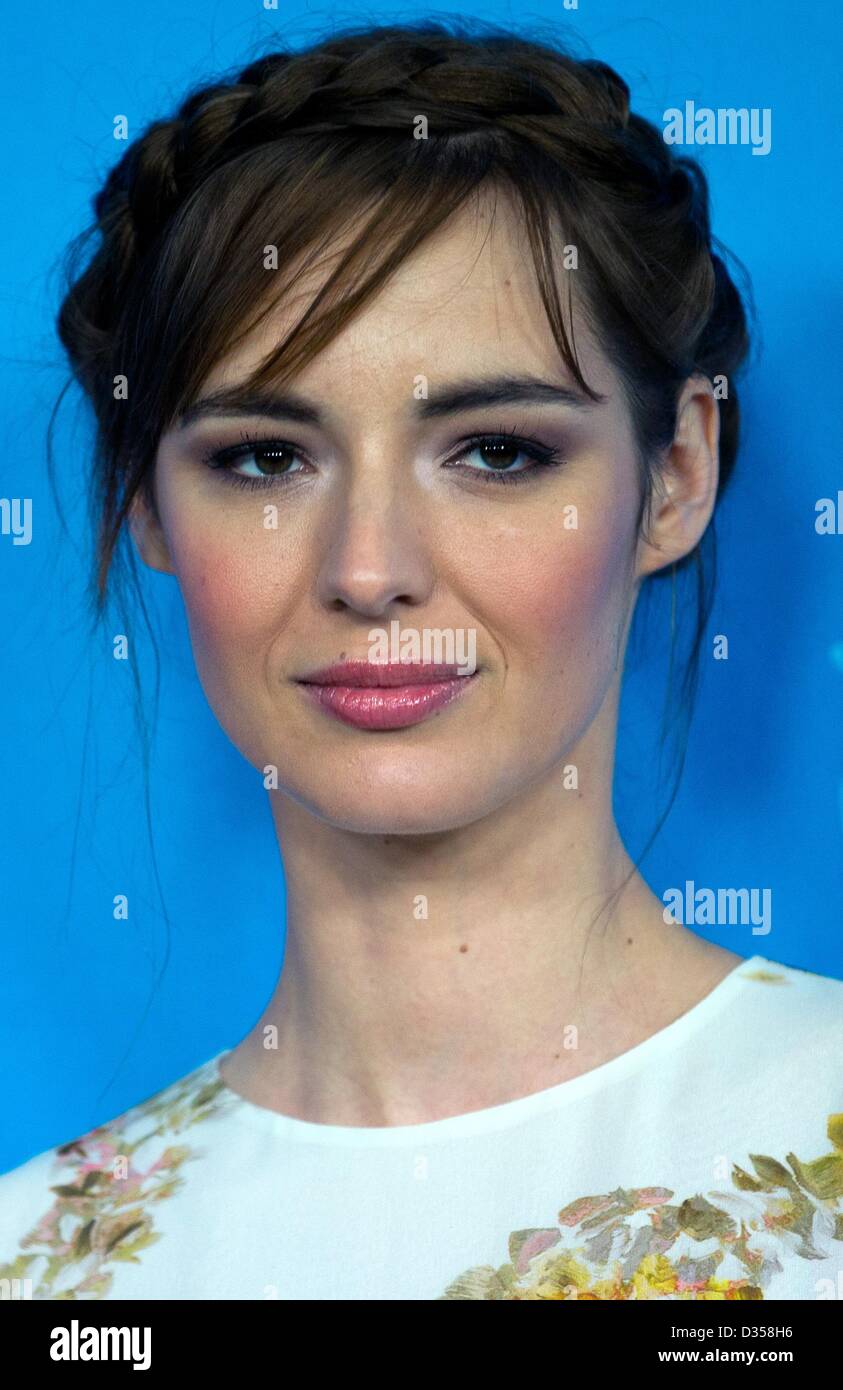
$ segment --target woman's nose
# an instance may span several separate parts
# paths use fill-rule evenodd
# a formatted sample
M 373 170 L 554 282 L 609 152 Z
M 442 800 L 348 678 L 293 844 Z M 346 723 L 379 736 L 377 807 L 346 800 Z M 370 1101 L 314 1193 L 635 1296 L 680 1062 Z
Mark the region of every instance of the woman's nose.
M 332 499 L 332 515 L 328 518 L 317 584 L 319 602 L 335 610 L 347 610 L 369 619 L 382 617 L 394 603 L 417 606 L 428 600 L 435 582 L 431 553 L 427 547 L 419 500 L 408 490 L 402 492 L 374 486 L 371 480 L 347 487 L 342 496 Z

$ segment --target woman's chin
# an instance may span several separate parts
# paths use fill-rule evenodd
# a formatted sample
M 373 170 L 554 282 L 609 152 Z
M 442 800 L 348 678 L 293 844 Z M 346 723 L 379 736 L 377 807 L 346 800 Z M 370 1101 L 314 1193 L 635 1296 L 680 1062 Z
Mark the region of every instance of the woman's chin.
M 347 779 L 344 785 L 331 787 L 288 787 L 279 789 L 320 820 L 339 829 L 359 834 L 412 836 L 445 833 L 471 824 L 487 815 L 495 798 L 484 798 L 470 781 L 454 774 L 448 783 L 404 780 L 401 785 L 370 783 L 364 789 Z

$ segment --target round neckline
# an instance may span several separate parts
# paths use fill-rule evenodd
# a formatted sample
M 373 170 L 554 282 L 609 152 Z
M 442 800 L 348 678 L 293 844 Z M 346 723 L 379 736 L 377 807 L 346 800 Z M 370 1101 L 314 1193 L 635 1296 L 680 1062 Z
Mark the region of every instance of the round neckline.
M 636 1045 L 582 1074 L 543 1089 L 495 1105 L 419 1123 L 382 1126 L 353 1126 L 307 1121 L 252 1102 L 228 1086 L 220 1071 L 220 1062 L 235 1049 L 223 1048 L 201 1069 L 204 1076 L 210 1073 L 230 1105 L 226 1113 L 254 1128 L 292 1140 L 336 1146 L 365 1147 L 394 1147 L 506 1129 L 522 1120 L 585 1097 L 611 1081 L 617 1081 L 677 1041 L 682 1034 L 699 1029 L 730 1000 L 745 977 L 745 971 L 766 966 L 785 969 L 759 954 L 742 960 L 688 1011 Z

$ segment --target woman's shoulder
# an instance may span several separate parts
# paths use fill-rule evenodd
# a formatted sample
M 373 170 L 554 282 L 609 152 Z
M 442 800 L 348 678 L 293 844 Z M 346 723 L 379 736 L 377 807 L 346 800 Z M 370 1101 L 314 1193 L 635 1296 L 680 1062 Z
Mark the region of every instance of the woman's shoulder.
M 819 1142 L 832 1123 L 837 1144 L 840 1140 L 840 1124 L 843 1117 L 843 979 L 761 956 L 754 956 L 734 973 L 735 988 L 728 993 L 729 1006 L 717 1016 L 717 1045 L 711 1058 L 711 1071 L 715 1081 L 725 1065 L 729 1067 L 729 1084 L 723 1098 L 730 1097 L 739 1122 L 746 1121 L 748 1111 L 787 1114 L 793 1143 L 802 1131 L 806 1142 Z
M 830 1080 L 834 1078 L 843 1086 L 843 979 L 756 954 L 733 974 L 740 990 L 733 992 L 729 1032 L 732 1045 L 741 1050 L 766 1053 L 773 1069 L 780 1067 L 785 1056 L 790 1059 L 791 1067 L 801 1058 L 816 1071 L 825 1072 Z
M 187 1135 L 223 1108 L 229 1095 L 216 1067 L 216 1056 L 108 1120 L 56 1146 L 42 1151 L 0 1176 L 0 1279 L 25 1278 L 30 1257 L 26 1250 L 60 1249 L 65 1235 L 66 1218 L 72 1213 L 77 1238 L 86 1212 L 101 1214 L 105 1206 L 114 1210 L 115 1234 L 121 1223 L 121 1212 L 127 1213 L 151 1196 L 165 1196 L 178 1185 L 179 1170 L 195 1149 Z
M 107 1120 L 84 1132 L 78 1132 L 67 1142 L 44 1150 L 15 1168 L 0 1175 L 0 1182 L 8 1182 L 11 1178 L 25 1175 L 28 1170 L 35 1174 L 38 1166 L 71 1153 L 79 1146 L 104 1141 L 107 1136 L 130 1135 L 139 1126 L 151 1120 L 168 1128 L 181 1128 L 203 1117 L 213 1105 L 214 1100 L 226 1089 L 217 1068 L 219 1054 L 154 1091 Z
M 746 1002 L 755 1002 L 759 1008 L 772 1010 L 778 1013 L 798 1013 L 807 1024 L 828 1024 L 843 1031 L 843 979 L 795 966 L 762 955 L 758 955 L 747 960 L 737 973 L 751 986 L 745 993 Z

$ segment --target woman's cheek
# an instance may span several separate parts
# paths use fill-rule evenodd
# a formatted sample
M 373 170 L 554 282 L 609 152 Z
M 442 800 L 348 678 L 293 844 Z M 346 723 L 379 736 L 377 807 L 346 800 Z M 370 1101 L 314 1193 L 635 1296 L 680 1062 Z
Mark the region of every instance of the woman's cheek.
M 485 599 L 476 608 L 513 658 L 519 652 L 521 661 L 534 672 L 577 655 L 578 648 L 584 656 L 602 632 L 616 632 L 618 611 L 623 605 L 626 547 L 632 542 L 624 530 L 613 531 L 606 522 L 588 514 L 577 528 L 543 535 L 521 528 L 497 528 L 486 554 L 495 561 L 490 564 L 483 589 Z
M 245 692 L 254 700 L 261 688 L 263 656 L 278 629 L 278 600 L 284 589 L 272 559 L 271 546 L 255 544 L 254 537 L 242 536 L 239 529 L 217 522 L 213 528 L 192 527 L 189 532 L 173 537 L 171 554 L 184 602 L 195 663 L 205 694 L 222 724 L 232 735 L 250 701 L 243 696 Z
M 175 567 L 185 606 L 194 662 L 205 696 L 218 722 L 234 745 L 255 768 L 265 766 L 262 730 L 266 725 L 268 700 L 266 654 L 279 627 L 273 603 L 277 606 L 279 587 L 272 584 L 272 566 L 260 558 L 253 545 L 222 529 L 195 538 L 196 533 L 176 544 Z
M 258 625 L 269 606 L 273 589 L 271 578 L 273 567 L 269 547 L 256 541 L 253 534 L 243 534 L 243 528 L 220 518 L 215 518 L 213 524 L 184 526 L 173 530 L 168 540 L 176 574 L 185 602 L 191 627 L 211 637 L 215 634 L 235 641 L 240 634 L 246 635 L 252 625 Z

